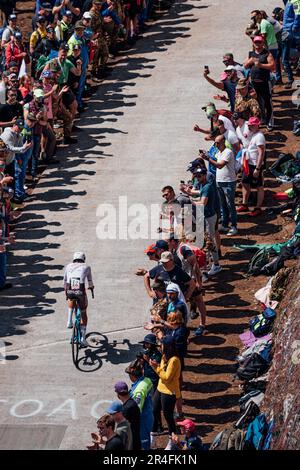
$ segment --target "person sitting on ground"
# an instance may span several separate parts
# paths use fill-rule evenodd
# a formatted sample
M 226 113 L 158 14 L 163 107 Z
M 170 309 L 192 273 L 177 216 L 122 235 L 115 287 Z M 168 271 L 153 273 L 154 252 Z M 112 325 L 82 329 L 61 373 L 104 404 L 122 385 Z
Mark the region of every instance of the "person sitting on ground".
M 177 426 L 179 426 L 181 430 L 181 434 L 185 434 L 185 438 L 184 441 L 181 441 L 179 436 L 174 433 L 172 435 L 172 446 L 171 450 L 177 450 L 184 451 L 189 450 L 198 451 L 202 451 L 204 450 L 201 438 L 197 435 L 195 423 L 190 419 L 186 419 L 177 423 Z
M 119 401 L 115 401 L 111 403 L 106 412 L 111 415 L 115 422 L 115 430 L 116 434 L 120 436 L 123 442 L 124 448 L 126 450 L 133 450 L 133 440 L 130 423 L 126 419 L 123 414 L 123 404 Z
M 141 450 L 140 427 L 140 410 L 137 404 L 134 399 L 130 397 L 128 387 L 125 382 L 120 381 L 115 384 L 114 389 L 116 393 L 118 398 L 122 403 L 123 407 L 122 412 L 127 421 L 130 423 L 132 435 L 132 450 Z

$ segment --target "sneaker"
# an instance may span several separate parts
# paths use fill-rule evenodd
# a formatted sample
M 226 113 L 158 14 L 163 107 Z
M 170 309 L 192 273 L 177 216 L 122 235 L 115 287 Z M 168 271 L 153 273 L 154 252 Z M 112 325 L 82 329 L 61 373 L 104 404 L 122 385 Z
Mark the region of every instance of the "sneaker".
M 249 215 L 252 217 L 254 217 L 258 216 L 262 214 L 262 209 L 258 207 L 255 208 L 251 211 Z
M 220 227 L 219 225 L 218 231 L 221 233 L 227 233 L 229 231 L 229 227 L 228 227 L 221 225 Z
M 81 339 L 80 343 L 81 347 L 88 347 L 88 343 L 87 343 L 86 339 L 81 338 Z
M 73 325 L 72 321 L 67 323 L 67 328 L 71 329 L 72 327 L 73 329 Z
M 208 271 L 207 273 L 206 271 L 202 273 L 202 283 L 204 283 L 208 281 L 209 280 Z
M 249 212 L 249 207 L 247 205 L 243 204 L 237 208 L 237 212 L 239 213 L 244 212 Z
M 203 335 L 205 331 L 205 326 L 202 326 L 202 325 L 198 327 L 195 332 L 195 336 L 197 336 L 198 337 Z
M 219 273 L 222 269 L 223 268 L 219 265 L 212 264 L 212 266 L 208 273 L 208 276 L 213 276 Z
M 227 234 L 227 236 L 233 236 L 237 234 L 238 232 L 237 228 L 235 227 L 231 227 Z
M 273 129 L 273 126 L 269 124 L 267 125 L 267 129 L 270 133 Z
M 192 319 L 196 319 L 198 316 L 198 312 L 196 311 L 191 311 L 190 314 L 190 318 Z

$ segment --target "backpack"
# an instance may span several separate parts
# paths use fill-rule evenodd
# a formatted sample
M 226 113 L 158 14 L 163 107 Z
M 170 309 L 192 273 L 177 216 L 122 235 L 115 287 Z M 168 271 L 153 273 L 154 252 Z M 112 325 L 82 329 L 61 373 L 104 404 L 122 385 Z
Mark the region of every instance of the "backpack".
M 244 430 L 238 429 L 234 426 L 225 429 L 218 434 L 213 441 L 209 449 L 210 450 L 242 450 L 244 446 L 244 442 L 245 432 Z
M 185 243 L 184 245 L 188 246 L 188 248 L 192 250 L 194 255 L 196 256 L 197 261 L 199 268 L 203 268 L 206 264 L 206 254 L 203 250 L 196 246 Z M 182 245 L 179 249 L 180 254 L 182 254 L 181 251 Z
M 275 251 L 273 247 L 264 247 L 254 254 L 249 263 L 247 274 L 247 276 L 251 276 L 251 275 L 255 276 L 261 274 L 261 272 L 262 268 L 270 262 L 274 257 L 278 256 L 277 252 Z
M 275 318 L 276 318 L 276 312 L 271 308 L 266 308 L 263 312 L 262 314 L 258 315 L 249 321 L 250 326 L 250 330 L 254 335 L 255 337 L 259 337 L 264 336 L 271 332 Z
M 262 413 L 255 418 L 249 425 L 246 433 L 245 440 L 245 448 L 251 450 L 249 449 L 256 450 L 262 450 L 264 445 L 264 444 L 269 428 L 265 415 Z
M 240 411 L 244 413 L 249 405 L 250 401 L 252 401 L 258 405 L 258 407 L 264 397 L 264 393 L 259 390 L 252 390 L 244 395 L 239 399 Z
M 263 374 L 268 370 L 271 362 L 258 353 L 253 353 L 251 356 L 247 357 L 243 364 L 239 366 L 236 372 L 235 376 L 239 379 L 243 381 L 248 381 L 254 378 L 258 377 Z

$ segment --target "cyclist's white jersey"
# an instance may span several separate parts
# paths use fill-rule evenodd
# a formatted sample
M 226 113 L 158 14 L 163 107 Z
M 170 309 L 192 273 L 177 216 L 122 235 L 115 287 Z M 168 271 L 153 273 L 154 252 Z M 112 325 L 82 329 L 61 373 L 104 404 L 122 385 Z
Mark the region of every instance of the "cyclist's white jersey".
M 64 279 L 64 287 L 66 288 L 68 284 L 72 290 L 78 290 L 83 283 L 84 286 L 87 280 L 88 283 L 88 288 L 94 288 L 92 277 L 91 268 L 84 263 L 71 263 L 66 266 L 65 270 Z

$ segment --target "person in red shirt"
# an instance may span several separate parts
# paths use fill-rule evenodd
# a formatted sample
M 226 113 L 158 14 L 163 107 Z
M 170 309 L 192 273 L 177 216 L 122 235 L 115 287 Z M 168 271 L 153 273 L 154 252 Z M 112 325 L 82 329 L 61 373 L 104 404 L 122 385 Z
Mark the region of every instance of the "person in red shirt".
M 29 63 L 30 60 L 28 55 L 25 50 L 22 41 L 22 34 L 18 31 L 16 31 L 12 37 L 10 43 L 7 45 L 5 54 L 6 60 L 6 66 L 8 67 L 9 63 L 13 61 L 17 64 L 18 68 L 18 72 L 20 71 L 21 65 L 24 58 L 25 62 L 25 63 Z

